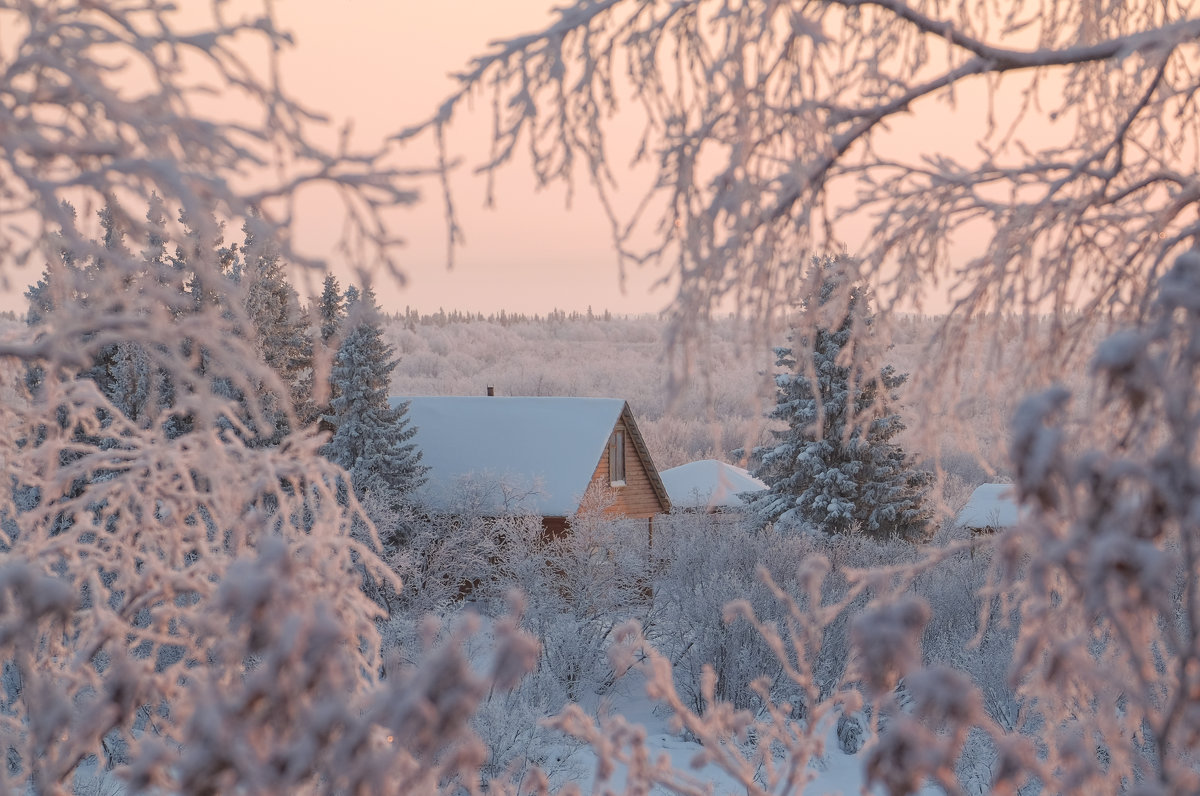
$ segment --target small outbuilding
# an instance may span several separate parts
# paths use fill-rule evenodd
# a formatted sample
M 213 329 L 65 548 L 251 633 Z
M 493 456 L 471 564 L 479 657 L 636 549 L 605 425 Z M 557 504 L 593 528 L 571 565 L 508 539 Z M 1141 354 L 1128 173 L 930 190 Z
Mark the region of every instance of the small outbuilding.
M 767 485 L 744 469 L 716 460 L 709 459 L 693 462 L 663 471 L 661 477 L 674 508 L 711 512 L 737 510 L 745 507 L 740 495 L 768 489 Z
M 992 483 L 978 486 L 973 492 L 967 504 L 959 513 L 956 521 L 957 525 L 976 533 L 993 533 L 1017 525 L 1021 515 L 1020 507 L 1017 502 L 1013 485 Z
M 408 403 L 407 418 L 416 431 L 413 441 L 422 452 L 422 464 L 428 467 L 427 480 L 414 497 L 430 511 L 457 512 L 469 502 L 472 510 L 497 516 L 521 510 L 540 514 L 548 533 L 564 531 L 570 517 L 577 513 L 590 487 L 611 490 L 612 502 L 605 511 L 618 516 L 647 520 L 648 527 L 655 515 L 670 512 L 671 502 L 628 404 L 620 399 L 553 397 L 438 397 L 392 397 L 392 406 Z

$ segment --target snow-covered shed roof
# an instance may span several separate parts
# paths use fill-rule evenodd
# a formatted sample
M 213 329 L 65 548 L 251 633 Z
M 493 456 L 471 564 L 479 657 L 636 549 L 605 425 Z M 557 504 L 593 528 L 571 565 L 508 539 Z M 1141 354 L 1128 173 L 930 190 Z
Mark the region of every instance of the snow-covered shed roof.
M 670 497 L 673 506 L 684 508 L 702 508 L 710 510 L 721 508 L 739 508 L 744 505 L 738 494 L 764 490 L 768 485 L 753 476 L 746 470 L 717 460 L 708 459 L 689 463 L 663 471 L 660 475 Z
M 576 512 L 618 420 L 625 416 L 630 436 L 645 461 L 652 482 L 662 488 L 626 402 L 620 399 L 557 397 L 396 397 L 390 399 L 393 406 L 408 401 L 407 419 L 417 429 L 413 441 L 423 453 L 422 464 L 430 468 L 425 485 L 418 490 L 417 499 L 430 508 L 451 511 L 465 508 L 467 504 L 484 513 L 503 513 L 519 509 L 550 517 L 569 516 Z
M 998 530 L 1015 526 L 1019 520 L 1020 512 L 1012 484 L 982 484 L 974 490 L 967 504 L 958 515 L 957 524 L 962 527 L 980 529 L 989 528 Z

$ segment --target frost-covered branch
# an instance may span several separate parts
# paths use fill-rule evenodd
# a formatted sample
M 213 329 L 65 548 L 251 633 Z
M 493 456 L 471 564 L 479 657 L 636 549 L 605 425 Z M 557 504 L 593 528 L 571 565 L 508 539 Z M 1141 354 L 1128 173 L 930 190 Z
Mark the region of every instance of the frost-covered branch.
M 493 174 L 524 144 L 540 181 L 573 183 L 583 169 L 608 208 L 617 208 L 612 157 L 631 118 L 643 125 L 633 162 L 656 175 L 643 201 L 613 215 L 614 235 L 622 263 L 669 262 L 679 286 L 675 310 L 680 333 L 728 298 L 759 323 L 816 289 L 802 272 L 810 255 L 839 250 L 852 217 L 872 221 L 867 240 L 848 239 L 885 306 L 901 300 L 920 303 L 949 288 L 965 317 L 978 312 L 1080 309 L 1091 316 L 1144 308 L 1147 291 L 1162 263 L 1194 241 L 1198 183 L 1193 141 L 1200 130 L 1196 69 L 1200 21 L 1187 8 L 1146 2 L 1053 4 L 1032 2 L 937 3 L 924 0 L 747 2 L 735 6 L 715 0 L 608 0 L 573 4 L 540 31 L 500 41 L 460 76 L 461 87 L 420 130 L 433 128 L 440 142 L 462 100 L 478 92 L 494 98 L 494 152 L 479 168 Z M 967 121 L 936 114 L 935 102 L 987 92 L 987 128 L 976 148 L 911 145 L 889 130 L 907 116 L 942 127 Z M 964 256 L 951 248 L 968 237 L 982 243 Z
M 72 227 L 59 202 L 67 199 L 86 213 L 111 199 L 140 202 L 157 192 L 172 216 L 182 210 L 194 225 L 205 225 L 209 218 L 242 219 L 253 211 L 278 232 L 285 256 L 294 263 L 314 264 L 291 249 L 292 197 L 303 187 L 321 182 L 339 189 L 352 250 L 366 255 L 356 266 L 382 264 L 396 274 L 395 255 L 400 243 L 383 222 L 388 209 L 412 203 L 416 195 L 405 185 L 413 175 L 387 164 L 385 146 L 354 152 L 343 142 L 335 149 L 316 143 L 318 131 L 329 123 L 283 90 L 278 61 L 280 52 L 292 45 L 291 37 L 278 26 L 270 4 L 230 7 L 218 2 L 201 9 L 185 24 L 172 3 L 115 1 L 111 2 L 0 2 L 0 26 L 5 32 L 5 48 L 0 54 L 0 192 L 5 196 L 7 225 L 0 232 L 0 256 L 11 265 L 35 261 L 49 235 Z M 214 96 L 238 97 L 239 111 L 212 100 Z M 144 229 L 142 219 L 122 219 L 128 229 Z M 70 245 L 86 245 L 86 235 L 69 240 Z

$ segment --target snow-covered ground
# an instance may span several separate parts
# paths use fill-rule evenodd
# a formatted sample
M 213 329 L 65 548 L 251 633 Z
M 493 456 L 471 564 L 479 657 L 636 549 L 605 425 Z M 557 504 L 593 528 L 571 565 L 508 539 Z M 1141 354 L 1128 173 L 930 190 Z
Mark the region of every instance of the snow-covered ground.
M 603 700 L 603 708 L 609 715 L 621 715 L 628 721 L 644 728 L 646 745 L 652 763 L 665 759 L 670 768 L 691 778 L 717 796 L 745 794 L 745 789 L 737 780 L 719 767 L 710 763 L 697 768 L 693 765 L 703 751 L 701 744 L 682 737 L 671 729 L 671 715 L 646 696 L 644 680 L 638 671 L 630 671 Z M 863 762 L 866 752 L 862 750 L 856 755 L 846 755 L 838 747 L 833 721 L 826 731 L 824 754 L 809 766 L 815 778 L 802 791 L 811 796 L 841 794 L 848 796 L 864 792 Z M 587 746 L 569 751 L 571 767 L 582 775 L 577 783 L 584 793 L 625 793 L 624 767 L 619 766 L 604 784 L 604 789 L 597 790 L 596 776 L 598 759 L 594 751 Z M 924 796 L 934 796 L 944 793 L 940 789 L 927 785 L 921 792 Z M 660 788 L 653 793 L 668 793 Z M 883 793 L 879 788 L 871 793 Z M 591 712 L 600 706 L 592 705 Z

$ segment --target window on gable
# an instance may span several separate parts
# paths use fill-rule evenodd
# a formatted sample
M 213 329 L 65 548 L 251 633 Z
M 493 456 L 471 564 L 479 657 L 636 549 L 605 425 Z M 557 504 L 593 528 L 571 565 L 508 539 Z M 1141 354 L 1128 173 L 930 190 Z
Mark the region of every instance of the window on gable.
M 621 486 L 625 484 L 625 446 L 624 442 L 625 434 L 624 430 L 615 430 L 610 438 L 609 447 L 609 457 L 610 481 L 612 486 Z

